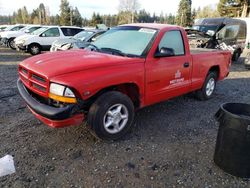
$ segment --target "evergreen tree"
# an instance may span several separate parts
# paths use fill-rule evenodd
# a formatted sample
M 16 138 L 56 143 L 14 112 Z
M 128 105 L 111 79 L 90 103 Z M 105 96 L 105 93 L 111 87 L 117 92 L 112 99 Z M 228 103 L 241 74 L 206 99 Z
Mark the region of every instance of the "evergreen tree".
M 91 23 L 90 21 L 91 26 L 95 26 L 98 24 L 104 23 L 103 22 L 102 18 L 98 12 L 96 15 L 95 11 L 92 16 Z
M 22 16 L 22 10 L 20 7 L 17 11 L 17 13 L 15 18 L 15 22 L 20 24 L 23 23 Z
M 217 9 L 221 16 L 226 17 L 247 17 L 248 13 L 249 15 L 249 11 L 250 1 L 248 0 L 220 0 Z
M 203 7 L 203 9 L 198 9 L 196 14 L 195 18 L 213 18 L 218 17 L 220 16 L 218 11 L 216 10 L 211 6 L 207 6 Z
M 190 26 L 192 25 L 192 21 L 191 4 L 191 0 L 181 0 L 179 6 L 177 16 L 177 24 L 182 26 L 185 27 Z
M 172 24 L 173 25 L 177 23 L 175 21 L 176 17 L 175 16 L 170 13 L 170 14 L 166 16 L 166 23 L 168 24 Z
M 71 15 L 71 10 L 69 4 L 70 3 L 66 0 L 61 0 L 60 11 L 60 24 L 63 25 L 70 25 L 71 17 L 70 19 Z
M 73 14 L 72 19 L 73 25 L 81 27 L 82 25 L 82 20 L 83 20 L 81 15 L 77 7 L 75 7 L 74 11 L 73 9 Z
M 45 24 L 46 22 L 46 12 L 45 7 L 43 3 L 41 3 L 38 8 L 38 15 L 39 13 L 38 17 L 39 15 L 40 24 Z
M 29 15 L 27 10 L 25 6 L 21 9 L 21 13 L 22 17 L 21 15 L 22 21 L 22 23 L 27 24 L 29 23 Z
M 60 25 L 60 16 L 58 14 L 55 16 L 51 16 L 50 19 L 50 24 L 55 25 Z
M 142 10 L 140 10 L 137 16 L 138 18 L 137 22 L 138 21 L 140 23 L 145 23 L 153 21 L 151 20 L 151 16 L 150 13 L 146 12 L 146 10 L 144 9 Z

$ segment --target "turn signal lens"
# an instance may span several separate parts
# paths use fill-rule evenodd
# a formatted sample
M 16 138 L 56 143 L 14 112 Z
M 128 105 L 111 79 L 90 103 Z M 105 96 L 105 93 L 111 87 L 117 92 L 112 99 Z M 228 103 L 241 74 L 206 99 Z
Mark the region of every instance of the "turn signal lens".
M 77 102 L 76 98 L 68 97 L 60 96 L 50 93 L 49 94 L 49 98 L 50 98 L 56 101 L 67 103 L 77 103 Z

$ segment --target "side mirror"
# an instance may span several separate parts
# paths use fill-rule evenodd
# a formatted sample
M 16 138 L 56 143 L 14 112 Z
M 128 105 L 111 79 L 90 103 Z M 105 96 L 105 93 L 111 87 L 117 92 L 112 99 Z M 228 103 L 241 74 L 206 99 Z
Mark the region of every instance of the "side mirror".
M 159 52 L 156 52 L 154 57 L 168 57 L 175 56 L 174 49 L 170 48 L 162 47 Z
M 23 31 L 26 33 L 30 33 L 30 31 L 28 30 Z
M 46 34 L 43 33 L 39 36 L 42 37 L 46 37 Z
M 95 42 L 96 40 L 96 38 L 94 36 L 91 40 L 91 42 Z

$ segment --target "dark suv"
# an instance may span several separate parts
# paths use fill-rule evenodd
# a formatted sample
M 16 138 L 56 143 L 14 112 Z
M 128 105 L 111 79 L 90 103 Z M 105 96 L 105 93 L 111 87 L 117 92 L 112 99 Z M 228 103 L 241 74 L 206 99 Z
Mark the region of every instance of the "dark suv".
M 203 19 L 199 19 L 194 25 L 192 29 L 200 31 L 205 33 L 210 36 L 211 36 L 209 41 L 206 42 L 211 43 L 215 45 L 205 45 L 205 46 L 210 48 L 214 48 L 219 45 L 221 47 L 219 48 L 230 50 L 232 53 L 232 60 L 237 61 L 243 51 L 244 47 L 245 49 L 246 37 L 247 29 L 246 22 L 242 20 L 229 18 L 207 18 Z

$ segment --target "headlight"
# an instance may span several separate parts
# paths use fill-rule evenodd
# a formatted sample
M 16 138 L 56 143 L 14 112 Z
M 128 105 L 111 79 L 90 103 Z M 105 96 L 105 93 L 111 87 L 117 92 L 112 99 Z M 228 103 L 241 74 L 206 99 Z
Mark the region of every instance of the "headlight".
M 49 97 L 54 100 L 67 103 L 75 103 L 77 102 L 74 94 L 72 90 L 69 88 L 59 84 L 52 83 L 51 82 L 50 87 Z
M 25 40 L 15 40 L 15 43 L 18 44 L 23 44 L 27 41 Z
M 67 50 L 71 48 L 72 46 L 72 44 L 71 43 L 63 45 L 61 49 L 63 50 Z

